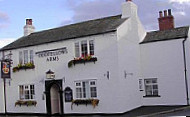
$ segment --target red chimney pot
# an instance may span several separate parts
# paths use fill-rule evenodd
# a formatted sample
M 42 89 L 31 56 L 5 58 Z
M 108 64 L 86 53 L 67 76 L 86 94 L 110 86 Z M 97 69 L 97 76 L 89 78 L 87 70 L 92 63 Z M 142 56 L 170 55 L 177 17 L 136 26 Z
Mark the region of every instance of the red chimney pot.
M 32 19 L 26 19 L 26 25 L 32 25 Z

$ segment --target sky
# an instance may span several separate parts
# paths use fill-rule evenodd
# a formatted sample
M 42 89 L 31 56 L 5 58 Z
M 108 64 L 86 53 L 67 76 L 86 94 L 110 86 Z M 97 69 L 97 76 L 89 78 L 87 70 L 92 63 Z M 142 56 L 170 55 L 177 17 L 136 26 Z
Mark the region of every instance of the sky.
M 23 36 L 23 28 L 25 24 L 25 19 L 29 18 L 33 19 L 33 24 L 35 27 L 35 32 L 40 31 L 58 27 L 75 23 L 92 19 L 95 19 L 110 16 L 121 14 L 121 4 L 126 0 L 0 0 L 0 48 Z M 172 9 L 172 13 L 175 18 L 175 26 L 178 27 L 183 26 L 190 25 L 190 0 L 132 0 L 138 7 L 138 14 L 141 21 L 147 31 L 158 30 L 158 19 L 157 21 L 159 11 L 167 10 L 168 9 Z

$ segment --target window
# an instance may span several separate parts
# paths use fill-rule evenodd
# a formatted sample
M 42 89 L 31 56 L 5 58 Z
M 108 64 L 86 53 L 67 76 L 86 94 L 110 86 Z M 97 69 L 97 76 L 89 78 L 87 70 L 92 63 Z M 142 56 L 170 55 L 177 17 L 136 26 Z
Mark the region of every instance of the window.
M 84 57 L 88 55 L 94 55 L 94 40 L 88 40 L 90 41 L 84 40 L 80 42 L 76 42 L 75 45 L 75 57 Z
M 96 80 L 89 80 L 85 81 L 79 81 L 75 82 L 76 90 L 76 98 L 80 98 L 78 99 L 83 98 L 88 98 L 86 99 L 91 98 L 97 98 L 97 91 Z
M 30 50 L 30 62 L 33 63 L 33 50 Z
M 24 64 L 28 63 L 28 50 L 24 50 Z
M 75 43 L 75 57 L 80 57 L 80 49 L 79 42 Z
M 26 100 L 35 99 L 35 89 L 34 85 L 20 85 L 19 87 L 19 91 L 20 95 L 19 93 L 20 97 L 20 100 Z
M 34 54 L 33 50 L 25 50 L 23 51 L 19 51 L 19 64 L 23 64 L 24 63 L 25 64 L 29 62 L 33 63 L 34 61 Z
M 23 55 L 21 50 L 19 53 L 19 64 L 22 64 L 23 62 Z
M 142 91 L 143 91 L 143 80 L 141 79 L 139 79 L 139 90 Z
M 83 41 L 81 41 L 81 51 L 82 57 L 89 55 L 88 54 L 88 53 L 87 40 Z
M 155 78 L 151 79 L 145 79 L 145 90 L 146 96 L 158 96 L 158 88 L 157 79 Z
M 90 55 L 94 55 L 94 41 L 92 40 L 89 41 L 90 51 Z

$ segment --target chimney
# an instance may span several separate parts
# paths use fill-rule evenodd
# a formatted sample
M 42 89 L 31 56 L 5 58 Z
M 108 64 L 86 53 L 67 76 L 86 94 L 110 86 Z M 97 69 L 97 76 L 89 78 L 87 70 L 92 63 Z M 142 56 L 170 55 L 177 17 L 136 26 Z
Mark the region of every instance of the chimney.
M 35 28 L 32 24 L 32 19 L 26 19 L 26 25 L 24 27 L 24 36 L 27 36 L 34 32 Z
M 164 17 L 162 11 L 159 12 L 159 16 L 158 20 L 159 24 L 159 30 L 166 30 L 173 29 L 175 27 L 174 24 L 174 18 L 171 12 L 171 9 L 168 9 L 168 11 L 166 10 L 164 10 Z
M 125 0 L 127 1 L 123 3 L 122 6 L 122 18 L 127 18 L 135 16 L 137 16 L 137 5 L 136 5 L 131 1 L 133 0 Z

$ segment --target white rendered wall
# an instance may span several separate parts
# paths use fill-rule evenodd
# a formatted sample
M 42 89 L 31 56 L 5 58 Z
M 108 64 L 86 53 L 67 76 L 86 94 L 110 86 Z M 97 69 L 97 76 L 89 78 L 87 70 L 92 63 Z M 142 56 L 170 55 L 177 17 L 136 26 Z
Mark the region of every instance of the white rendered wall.
M 142 79 L 154 78 L 158 78 L 158 88 L 160 97 L 143 97 L 145 98 L 142 97 L 146 95 L 144 91 L 142 96 L 141 96 L 143 100 L 143 105 L 186 105 L 186 94 L 184 76 L 184 69 L 182 43 L 183 39 L 179 39 L 181 40 L 164 41 L 145 44 L 141 44 L 141 61 Z
M 68 54 L 60 55 L 59 57 L 59 61 L 51 62 L 46 62 L 47 57 L 39 58 L 36 54 L 34 58 L 35 69 L 31 70 L 23 70 L 12 74 L 12 78 L 11 85 L 7 87 L 7 101 L 8 109 L 7 107 L 8 112 L 21 113 L 46 113 L 46 104 L 45 100 L 42 100 L 42 96 L 45 89 L 45 73 L 50 69 L 55 72 L 56 79 L 63 79 L 63 89 L 68 86 L 73 89 L 73 95 L 75 100 L 75 87 L 74 81 L 83 80 L 97 79 L 97 87 L 98 97 L 97 97 L 100 101 L 99 105 L 94 109 L 92 105 L 84 106 L 80 105 L 80 106 L 73 105 L 73 110 L 71 110 L 71 103 L 64 103 L 64 113 L 112 113 L 123 112 L 123 110 L 120 106 L 121 100 L 118 100 L 118 94 L 119 94 L 118 90 L 123 90 L 119 87 L 117 71 L 118 66 L 117 49 L 117 37 L 115 33 L 109 33 L 107 34 L 86 37 L 75 40 L 71 40 L 60 42 L 58 42 L 31 47 L 18 49 L 12 51 L 13 55 L 13 68 L 17 65 L 19 60 L 18 55 L 19 51 L 28 50 L 34 50 L 34 53 L 40 51 L 60 48 L 67 47 L 68 51 Z M 68 69 L 68 62 L 74 58 L 74 42 L 84 40 L 90 40 L 94 38 L 95 50 L 95 55 L 98 60 L 94 65 L 94 63 L 78 64 Z M 35 84 L 35 86 L 37 106 L 32 106 L 28 107 L 24 106 L 15 106 L 15 102 L 19 99 L 19 91 L 18 86 L 25 84 Z M 110 73 L 110 80 L 105 75 L 108 70 Z M 64 79 L 65 77 L 65 83 Z
M 118 62 L 119 66 L 118 73 L 119 78 L 118 76 L 119 87 L 122 87 L 122 90 L 120 90 L 120 94 L 118 98 L 121 100 L 120 103 L 121 108 L 123 112 L 125 112 L 141 106 L 142 105 L 141 98 L 141 94 L 139 91 L 138 84 L 138 80 L 141 75 L 140 72 L 140 47 L 139 43 L 145 36 L 146 32 L 139 19 L 137 14 L 135 13 L 136 14 L 132 14 L 130 18 L 129 18 L 120 26 L 119 27 L 117 31 L 118 35 L 117 34 L 118 40 L 117 44 L 118 46 Z

